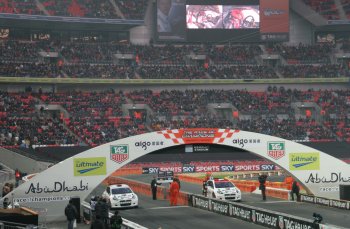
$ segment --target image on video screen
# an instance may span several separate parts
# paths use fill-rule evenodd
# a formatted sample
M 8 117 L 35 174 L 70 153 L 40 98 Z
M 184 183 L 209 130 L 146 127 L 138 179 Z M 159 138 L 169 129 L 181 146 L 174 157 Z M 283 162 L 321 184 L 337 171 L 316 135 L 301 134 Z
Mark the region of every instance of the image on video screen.
M 221 5 L 186 5 L 186 24 L 188 29 L 222 29 L 223 27 L 222 18 L 223 6 Z
M 226 29 L 255 29 L 259 28 L 260 23 L 259 6 L 231 6 L 226 5 L 224 6 L 223 7 L 223 28 Z

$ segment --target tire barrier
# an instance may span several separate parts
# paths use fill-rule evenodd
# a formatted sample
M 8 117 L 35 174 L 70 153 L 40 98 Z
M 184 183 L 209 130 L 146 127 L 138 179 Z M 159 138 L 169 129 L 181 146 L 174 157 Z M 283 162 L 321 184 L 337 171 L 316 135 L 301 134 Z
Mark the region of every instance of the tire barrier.
M 216 200 L 197 195 L 190 195 L 190 206 L 213 212 L 242 220 L 266 227 L 271 228 L 278 229 L 295 228 L 310 229 L 343 228 L 332 225 L 325 225 L 316 223 L 312 220 L 291 215 L 268 210 L 254 207 L 247 205 L 239 203 L 223 201 L 224 200 Z

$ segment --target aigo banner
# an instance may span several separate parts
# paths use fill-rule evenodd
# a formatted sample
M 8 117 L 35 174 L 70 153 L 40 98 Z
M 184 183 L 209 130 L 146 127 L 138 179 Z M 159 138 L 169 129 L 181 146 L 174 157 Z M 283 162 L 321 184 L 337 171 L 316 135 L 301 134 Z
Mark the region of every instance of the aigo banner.
M 260 25 L 261 23 L 260 32 L 263 33 L 289 33 L 289 0 L 260 0 Z

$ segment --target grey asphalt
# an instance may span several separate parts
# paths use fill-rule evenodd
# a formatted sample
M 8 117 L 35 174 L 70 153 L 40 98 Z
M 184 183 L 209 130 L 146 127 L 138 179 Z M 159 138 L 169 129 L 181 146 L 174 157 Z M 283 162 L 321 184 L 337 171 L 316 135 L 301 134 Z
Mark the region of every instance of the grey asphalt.
M 306 203 L 296 202 L 283 200 L 275 198 L 267 198 L 267 201 L 262 201 L 261 196 L 256 194 L 250 193 L 242 193 L 242 204 L 245 204 L 274 211 L 281 212 L 288 214 L 305 218 L 311 219 L 314 212 L 321 214 L 323 217 L 323 223 L 330 224 L 347 228 L 350 228 L 350 223 L 349 210 L 345 210 L 323 206 Z M 185 182 L 181 182 L 181 190 L 190 193 L 201 194 L 201 185 L 190 183 Z M 149 183 L 152 178 L 151 175 L 132 175 L 127 177 L 128 179 L 132 179 L 140 181 L 140 182 Z
M 127 219 L 150 229 L 182 229 L 193 228 L 208 229 L 217 228 L 224 229 L 239 228 L 256 229 L 264 227 L 226 216 L 195 208 L 184 206 L 169 207 L 169 201 L 163 200 L 153 200 L 147 196 L 139 195 L 139 208 L 133 209 L 124 209 L 120 211 L 121 216 Z M 346 228 L 350 228 L 350 222 L 349 211 L 304 203 L 287 201 L 269 197 L 267 201 L 262 201 L 260 195 L 249 193 L 243 193 L 241 203 L 262 208 L 306 218 L 312 219 L 312 214 L 316 212 L 322 215 L 325 223 L 341 226 Z M 193 183 L 181 182 L 181 190 L 187 192 L 201 194 L 201 186 Z M 152 175 L 131 175 L 126 178 L 146 183 L 150 183 Z M 56 223 L 48 225 L 48 228 L 66 228 L 66 222 Z M 105 187 L 101 184 L 97 189 L 93 191 L 92 195 L 100 195 Z M 82 223 L 76 228 L 86 229 L 91 227 Z

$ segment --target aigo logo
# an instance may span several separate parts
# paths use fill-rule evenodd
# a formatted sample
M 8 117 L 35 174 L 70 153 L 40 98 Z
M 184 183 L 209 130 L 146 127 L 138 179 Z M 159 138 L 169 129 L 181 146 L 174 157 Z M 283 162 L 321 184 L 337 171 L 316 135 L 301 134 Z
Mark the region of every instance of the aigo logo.
M 148 148 L 148 147 L 153 146 L 157 146 L 162 145 L 160 146 L 164 145 L 164 142 L 162 141 L 138 141 L 140 142 L 135 142 L 135 147 L 140 147 L 145 150 L 149 149 Z
M 314 152 L 316 153 L 290 153 L 289 156 L 289 169 L 292 170 L 319 170 L 320 168 L 320 156 L 318 152 Z
M 277 160 L 285 156 L 285 142 L 281 141 L 276 141 L 274 142 L 268 142 L 267 151 L 268 156 L 276 160 Z

